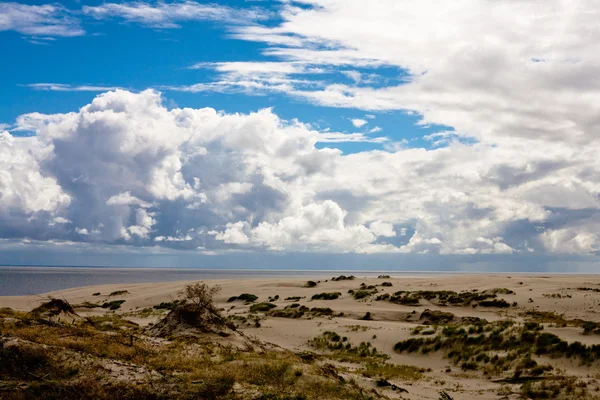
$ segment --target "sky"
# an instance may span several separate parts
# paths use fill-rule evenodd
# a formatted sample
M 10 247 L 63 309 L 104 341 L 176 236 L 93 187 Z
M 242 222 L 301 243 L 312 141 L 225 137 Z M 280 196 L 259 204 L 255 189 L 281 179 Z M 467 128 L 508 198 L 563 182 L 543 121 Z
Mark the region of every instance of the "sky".
M 223 265 L 251 260 L 254 265 L 354 264 L 372 268 L 394 265 L 441 265 L 485 269 L 490 261 L 517 270 L 536 270 L 538 265 L 584 265 L 596 270 L 600 246 L 600 48 L 600 0 L 456 0 L 451 2 L 395 0 L 370 1 L 340 0 L 105 2 L 80 0 L 57 3 L 33 2 L 0 2 L 0 42 L 3 55 L 0 86 L 0 264 L 65 264 L 142 265 L 152 258 L 168 265 Z

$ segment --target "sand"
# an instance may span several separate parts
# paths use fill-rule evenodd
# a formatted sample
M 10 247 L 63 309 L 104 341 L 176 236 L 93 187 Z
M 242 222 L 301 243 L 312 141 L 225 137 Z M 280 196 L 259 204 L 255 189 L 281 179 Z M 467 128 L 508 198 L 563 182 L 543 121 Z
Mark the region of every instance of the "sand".
M 425 309 L 449 311 L 459 317 L 480 317 L 490 321 L 509 318 L 522 321 L 522 313 L 528 310 L 551 311 L 562 315 L 567 319 L 578 319 L 600 322 L 600 291 L 579 288 L 600 289 L 600 276 L 562 275 L 529 276 L 521 275 L 441 275 L 409 278 L 365 278 L 358 276 L 354 280 L 334 281 L 317 278 L 318 286 L 311 288 L 304 287 L 307 279 L 270 279 L 212 280 L 206 282 L 211 285 L 220 285 L 222 289 L 215 301 L 226 315 L 247 314 L 249 306 L 241 302 L 226 302 L 230 297 L 246 293 L 256 294 L 261 302 L 278 294 L 279 300 L 273 302 L 281 309 L 294 302 L 284 298 L 296 296 L 303 297 L 297 302 L 310 307 L 329 307 L 345 315 L 332 318 L 295 319 L 266 317 L 260 321 L 260 326 L 240 326 L 244 333 L 280 348 L 294 351 L 311 350 L 307 342 L 325 331 L 334 331 L 349 338 L 352 343 L 369 342 L 390 356 L 389 363 L 406 364 L 431 369 L 424 380 L 412 383 L 396 382 L 410 390 L 408 394 L 389 393 L 390 398 L 426 398 L 437 399 L 440 387 L 453 387 L 460 391 L 460 399 L 497 399 L 500 385 L 474 373 L 465 373 L 455 366 L 439 352 L 426 355 L 397 353 L 392 349 L 397 342 L 411 337 L 411 330 L 420 323 L 406 321 L 406 315 L 413 312 L 420 313 Z M 64 290 L 33 296 L 0 296 L 0 306 L 29 311 L 50 297 L 64 299 L 74 305 L 86 302 L 101 302 L 115 300 L 126 300 L 117 312 L 144 326 L 157 321 L 162 317 L 157 313 L 141 317 L 138 311 L 178 298 L 178 292 L 192 281 L 91 286 Z M 383 281 L 393 283 L 391 287 L 377 286 L 379 293 L 393 293 L 400 290 L 449 290 L 459 292 L 464 290 L 506 288 L 516 293 L 497 296 L 517 305 L 505 309 L 444 306 L 440 307 L 424 302 L 418 306 L 406 306 L 384 301 L 375 301 L 373 297 L 363 300 L 355 300 L 347 291 L 351 289 L 358 289 L 361 283 L 368 285 L 380 285 Z M 571 326 L 562 328 L 549 326 L 544 328 L 570 342 L 577 341 L 590 345 L 600 343 L 600 335 L 583 335 L 581 328 Z M 555 360 L 569 375 L 582 376 L 598 373 L 597 369 L 582 367 L 574 360 Z M 337 300 L 310 300 L 312 295 L 320 292 L 342 292 Z M 77 313 L 83 316 L 108 312 L 100 308 L 91 309 L 77 308 Z M 124 290 L 129 293 L 113 296 L 109 293 Z M 369 311 L 373 320 L 360 320 Z

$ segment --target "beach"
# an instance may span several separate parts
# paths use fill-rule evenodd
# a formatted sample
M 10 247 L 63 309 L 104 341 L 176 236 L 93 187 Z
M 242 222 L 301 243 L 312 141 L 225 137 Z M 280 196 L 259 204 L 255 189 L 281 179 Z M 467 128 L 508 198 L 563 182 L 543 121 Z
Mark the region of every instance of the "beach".
M 352 344 L 367 343 L 388 357 L 387 363 L 414 366 L 424 371 L 422 379 L 408 382 L 398 379 L 389 381 L 408 390 L 401 393 L 384 388 L 380 389 L 390 398 L 436 399 L 440 390 L 455 392 L 460 399 L 500 399 L 497 392 L 508 385 L 482 373 L 486 368 L 470 369 L 455 363 L 444 351 L 399 351 L 396 344 L 414 338 L 427 338 L 439 335 L 443 326 L 460 325 L 468 321 L 484 321 L 490 325 L 502 320 L 518 324 L 536 321 L 543 329 L 569 343 L 578 342 L 590 346 L 600 343 L 600 334 L 583 334 L 581 321 L 600 322 L 600 276 L 588 275 L 441 275 L 433 276 L 396 277 L 392 276 L 366 277 L 354 276 L 350 279 L 323 276 L 294 278 L 213 279 L 206 282 L 211 286 L 218 285 L 221 289 L 214 301 L 223 315 L 238 323 L 238 330 L 277 349 L 296 353 L 306 351 L 329 354 L 331 349 L 316 349 L 310 342 L 328 332 L 334 332 Z M 185 286 L 199 281 L 178 281 L 174 282 L 127 284 L 112 284 L 68 289 L 37 295 L 0 297 L 0 306 L 28 312 L 50 298 L 62 299 L 73 305 L 75 312 L 82 317 L 117 314 L 143 328 L 158 323 L 168 311 L 154 307 L 177 300 Z M 598 364 L 585 365 L 574 357 L 549 357 L 540 355 L 535 364 L 550 364 L 554 371 L 562 370 L 564 375 L 584 380 L 591 388 L 598 388 Z M 122 301 L 119 308 L 113 311 L 99 306 L 105 302 Z M 352 371 L 358 366 L 345 362 L 335 362 L 338 367 Z M 235 298 L 243 294 L 251 294 L 257 297 L 254 301 L 241 301 Z M 263 303 L 272 304 L 268 310 L 258 311 L 250 307 Z M 460 294 L 479 295 L 465 304 Z M 308 311 L 300 316 L 289 312 L 301 308 Z M 439 323 L 428 316 L 441 316 L 447 319 Z M 318 315 L 314 310 L 331 310 L 330 314 Z M 333 294 L 333 300 L 319 294 Z

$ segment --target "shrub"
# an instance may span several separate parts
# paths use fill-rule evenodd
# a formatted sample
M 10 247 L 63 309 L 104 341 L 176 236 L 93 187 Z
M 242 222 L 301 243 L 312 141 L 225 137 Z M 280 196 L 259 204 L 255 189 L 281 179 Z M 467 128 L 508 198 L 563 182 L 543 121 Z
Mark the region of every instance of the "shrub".
M 399 379 L 409 381 L 416 381 L 422 379 L 423 375 L 420 368 L 408 365 L 403 365 L 369 362 L 359 371 L 364 377 L 373 377 L 378 376 L 385 379 Z
M 243 293 L 237 297 L 237 300 L 239 300 L 247 302 L 253 302 L 257 300 L 259 298 L 256 295 L 247 293 Z
M 208 400 L 219 399 L 229 394 L 233 389 L 234 383 L 235 385 L 235 380 L 233 376 L 225 375 L 223 376 L 217 376 L 204 382 L 195 393 L 199 398 Z
M 311 313 L 316 316 L 332 316 L 336 313 L 330 308 L 313 307 L 310 310 Z M 344 315 L 341 313 L 337 315 Z
M 354 299 L 357 300 L 359 300 L 370 296 L 376 293 L 378 291 L 376 290 L 371 289 L 369 290 L 352 290 L 351 293 L 352 294 Z
M 160 304 L 156 305 L 153 306 L 154 309 L 160 310 L 164 309 L 165 310 L 173 310 L 176 306 L 184 303 L 184 300 L 175 300 L 171 302 L 161 302 Z
M 101 307 L 99 304 L 93 303 L 86 301 L 82 302 L 84 303 L 73 305 L 74 308 L 86 308 L 91 309 Z
M 220 292 L 221 288 L 217 285 L 211 287 L 204 283 L 197 283 L 195 284 L 187 285 L 184 289 L 180 294 L 187 300 L 198 307 L 202 310 L 216 311 L 213 301 L 214 297 Z
M 116 300 L 112 301 L 103 303 L 101 307 L 103 308 L 107 308 L 110 310 L 118 310 L 121 306 L 121 305 L 127 301 L 124 300 Z
M 304 286 L 306 288 L 310 288 L 315 287 L 317 286 L 317 282 L 313 281 L 310 281 L 310 280 L 306 282 Z
M 355 276 L 351 275 L 347 276 L 343 275 L 341 275 L 337 277 L 334 277 L 330 280 L 335 281 L 352 280 L 356 279 L 355 278 Z
M 360 320 L 372 320 L 372 317 L 370 312 L 366 312 L 366 313 L 362 318 L 361 316 Z
M 109 296 L 118 296 L 125 295 L 129 294 L 128 290 L 118 290 L 120 291 L 115 291 L 109 294 Z
M 263 303 L 259 303 L 253 304 L 250 308 L 250 312 L 265 312 L 269 311 L 277 306 L 274 304 L 266 302 L 261 302 Z
M 511 307 L 509 303 L 502 299 L 498 300 L 494 299 L 495 300 L 486 300 L 479 302 L 479 306 L 486 307 L 491 307 L 506 308 Z
M 28 380 L 36 379 L 38 371 L 45 371 L 49 369 L 52 363 L 46 351 L 41 348 L 36 348 L 29 346 L 11 346 L 4 348 L 0 348 L 0 376 L 4 376 L 9 377 Z
M 338 298 L 342 294 L 339 292 L 323 292 L 325 293 L 321 293 L 313 295 L 311 299 L 314 300 L 334 300 Z
M 583 325 L 583 333 L 585 334 L 589 334 L 591 333 L 598 328 L 598 324 L 594 322 L 590 321 L 585 321 Z
M 454 314 L 437 310 L 432 310 L 426 309 L 421 313 L 420 320 L 424 320 L 424 324 L 446 324 L 450 322 L 455 318 Z

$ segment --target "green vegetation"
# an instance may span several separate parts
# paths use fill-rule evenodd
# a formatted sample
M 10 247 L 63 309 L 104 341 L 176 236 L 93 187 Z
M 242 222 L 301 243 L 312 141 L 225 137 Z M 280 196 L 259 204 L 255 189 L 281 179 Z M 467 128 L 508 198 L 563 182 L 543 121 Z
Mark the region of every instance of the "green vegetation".
M 128 291 L 129 290 L 118 290 L 120 291 L 115 291 L 109 294 L 109 296 L 118 296 L 130 294 Z
M 185 303 L 185 301 L 183 300 L 175 300 L 171 302 L 162 302 L 158 305 L 154 305 L 153 308 L 157 310 L 172 310 L 176 307 Z
M 304 306 L 300 306 L 298 303 L 294 303 L 285 307 L 284 309 L 271 310 L 268 315 L 275 317 L 288 318 L 296 319 L 302 317 L 310 311 L 309 307 Z
M 486 307 L 507 308 L 511 306 L 510 305 L 509 303 L 502 299 L 498 300 L 497 299 L 493 299 L 491 300 L 486 300 L 479 302 L 479 306 Z
M 427 309 L 422 312 L 420 316 L 420 320 L 423 320 L 423 324 L 428 325 L 435 325 L 446 324 L 453 321 L 455 315 L 449 312 L 445 312 L 437 310 L 431 310 Z
M 306 282 L 304 286 L 306 288 L 312 288 L 317 286 L 317 282 L 313 281 L 310 281 L 310 280 Z
M 356 279 L 355 278 L 355 276 L 351 275 L 347 276 L 343 275 L 341 275 L 337 277 L 332 277 L 331 280 L 334 281 L 352 280 Z
M 358 300 L 366 298 L 372 295 L 377 293 L 377 289 L 376 288 L 372 288 L 368 289 L 367 288 L 363 289 L 353 290 L 352 289 L 348 291 L 353 297 L 356 300 Z
M 553 358 L 565 357 L 578 359 L 582 364 L 590 365 L 600 359 L 600 345 L 585 346 L 579 342 L 569 343 L 552 334 L 544 332 L 542 326 L 534 322 L 529 322 L 523 325 L 517 324 L 512 321 L 498 321 L 490 323 L 482 321 L 475 324 L 446 326 L 442 329 L 441 334 L 431 338 L 413 338 L 396 343 L 394 350 L 398 352 L 419 352 L 423 354 L 439 351 L 444 351 L 445 355 L 464 370 L 482 370 L 489 375 L 498 375 L 511 369 L 515 370 L 516 375 L 538 376 L 549 370 L 546 366 L 540 366 L 530 357 L 543 355 Z
M 111 301 L 103 303 L 101 307 L 103 308 L 107 308 L 110 310 L 116 310 L 120 309 L 121 305 L 127 301 L 124 300 L 113 300 L 115 301 Z
M 558 314 L 554 312 L 550 311 L 540 311 L 531 309 L 521 314 L 521 316 L 529 320 L 542 323 L 548 323 L 553 324 L 558 327 L 574 326 L 578 327 L 582 327 L 585 321 L 580 319 L 566 319 L 563 314 Z
M 309 318 L 316 317 L 326 317 L 343 316 L 343 313 L 337 313 L 330 308 L 326 308 L 316 307 L 311 308 L 295 303 L 285 307 L 284 309 L 274 309 L 268 312 L 268 315 L 273 317 L 290 318 L 294 319 L 303 317 L 305 316 Z
M 372 320 L 372 316 L 370 312 L 366 312 L 364 316 L 359 319 L 361 320 Z
M 475 306 L 480 305 L 484 307 L 499 307 L 501 308 L 510 307 L 511 304 L 502 299 L 497 299 L 498 294 L 508 295 L 514 293 L 512 290 L 501 288 L 485 290 L 484 292 L 472 291 L 455 292 L 453 291 L 407 291 L 401 290 L 396 292 L 391 295 L 387 294 L 382 294 L 376 297 L 376 301 L 388 300 L 391 302 L 403 305 L 419 305 L 422 299 L 437 305 L 442 306 L 450 305 L 457 306 Z
M 572 298 L 572 296 L 568 294 L 552 293 L 553 294 L 545 293 L 544 292 L 543 296 L 549 298 L 555 298 L 559 299 L 566 298 Z
M 253 350 L 254 342 L 249 341 L 242 351 L 210 336 L 182 337 L 173 336 L 167 341 L 146 340 L 153 329 L 143 329 L 115 313 L 85 319 L 81 318 L 69 323 L 50 322 L 41 318 L 49 310 L 68 306 L 66 302 L 43 304 L 35 314 L 14 311 L 6 308 L 0 309 L 1 334 L 0 339 L 0 398 L 10 400 L 56 399 L 109 400 L 117 399 L 166 400 L 220 399 L 225 400 L 299 400 L 338 399 L 362 400 L 380 398 L 379 394 L 362 389 L 354 379 L 346 380 L 339 375 L 335 366 L 314 362 L 315 357 L 303 357 L 287 351 Z M 199 309 L 217 312 L 211 300 L 216 290 L 204 284 L 186 289 L 185 303 L 177 305 L 163 321 L 179 323 L 179 319 L 168 317 L 177 313 L 181 317 L 202 316 L 190 311 Z M 357 357 L 376 360 L 375 351 L 365 344 L 353 350 Z M 12 318 L 11 323 L 4 323 L 4 318 Z
M 359 370 L 362 375 L 371 378 L 375 377 L 382 378 L 387 380 L 392 379 L 398 379 L 404 381 L 416 381 L 423 378 L 423 370 L 414 366 L 372 362 L 368 362 L 364 367 Z
M 266 302 L 261 302 L 263 303 L 258 303 L 250 305 L 250 312 L 267 312 L 274 308 L 278 307 L 274 304 Z
M 5 333 L 29 342 L 3 346 L 0 350 L 0 375 L 2 379 L 0 397 L 7 400 L 60 399 L 106 400 L 121 399 L 129 400 L 212 399 L 245 400 L 251 392 L 253 399 L 340 399 L 362 400 L 373 398 L 352 381 L 347 382 L 341 379 L 333 366 L 326 368 L 307 362 L 290 352 L 272 351 L 239 351 L 230 347 L 175 341 L 169 344 L 151 344 L 143 340 L 135 340 L 132 344 L 116 330 L 110 334 L 98 330 L 87 324 L 70 326 L 26 325 L 24 321 L 20 328 L 12 328 Z M 120 372 L 116 375 L 105 365 L 118 368 Z M 40 344 L 51 345 L 52 349 L 46 349 Z M 153 373 L 143 373 L 144 369 Z
M 353 346 L 345 337 L 343 338 L 335 332 L 327 331 L 320 336 L 309 340 L 309 345 L 320 350 L 328 350 L 333 353 L 329 356 L 343 362 L 362 362 L 366 361 L 381 362 L 386 360 L 390 357 L 384 353 L 378 352 L 376 348 L 372 346 L 370 342 L 362 342 L 357 346 Z
M 322 293 L 316 294 L 311 297 L 312 300 L 334 300 L 338 298 L 342 295 L 341 294 L 340 292 L 326 292 Z
M 583 324 L 583 334 L 589 334 L 593 333 L 596 334 L 600 334 L 600 324 L 590 321 L 585 321 Z
M 251 303 L 257 300 L 259 298 L 255 294 L 244 293 L 238 296 L 233 296 L 228 299 L 227 302 L 232 302 L 237 300 L 246 302 L 247 303 Z
M 581 287 L 577 287 L 577 290 L 582 291 L 588 291 L 598 293 L 600 293 L 600 288 Z
M 78 308 L 86 308 L 91 309 L 101 307 L 100 305 L 96 303 L 92 303 L 88 301 L 84 301 L 83 303 L 79 304 L 73 305 L 73 308 L 77 309 Z
M 558 400 L 563 399 L 578 399 L 591 398 L 587 388 L 587 384 L 572 377 L 559 376 L 554 380 L 543 380 L 539 382 L 527 382 L 522 385 L 520 392 L 521 396 L 528 399 L 554 399 Z

